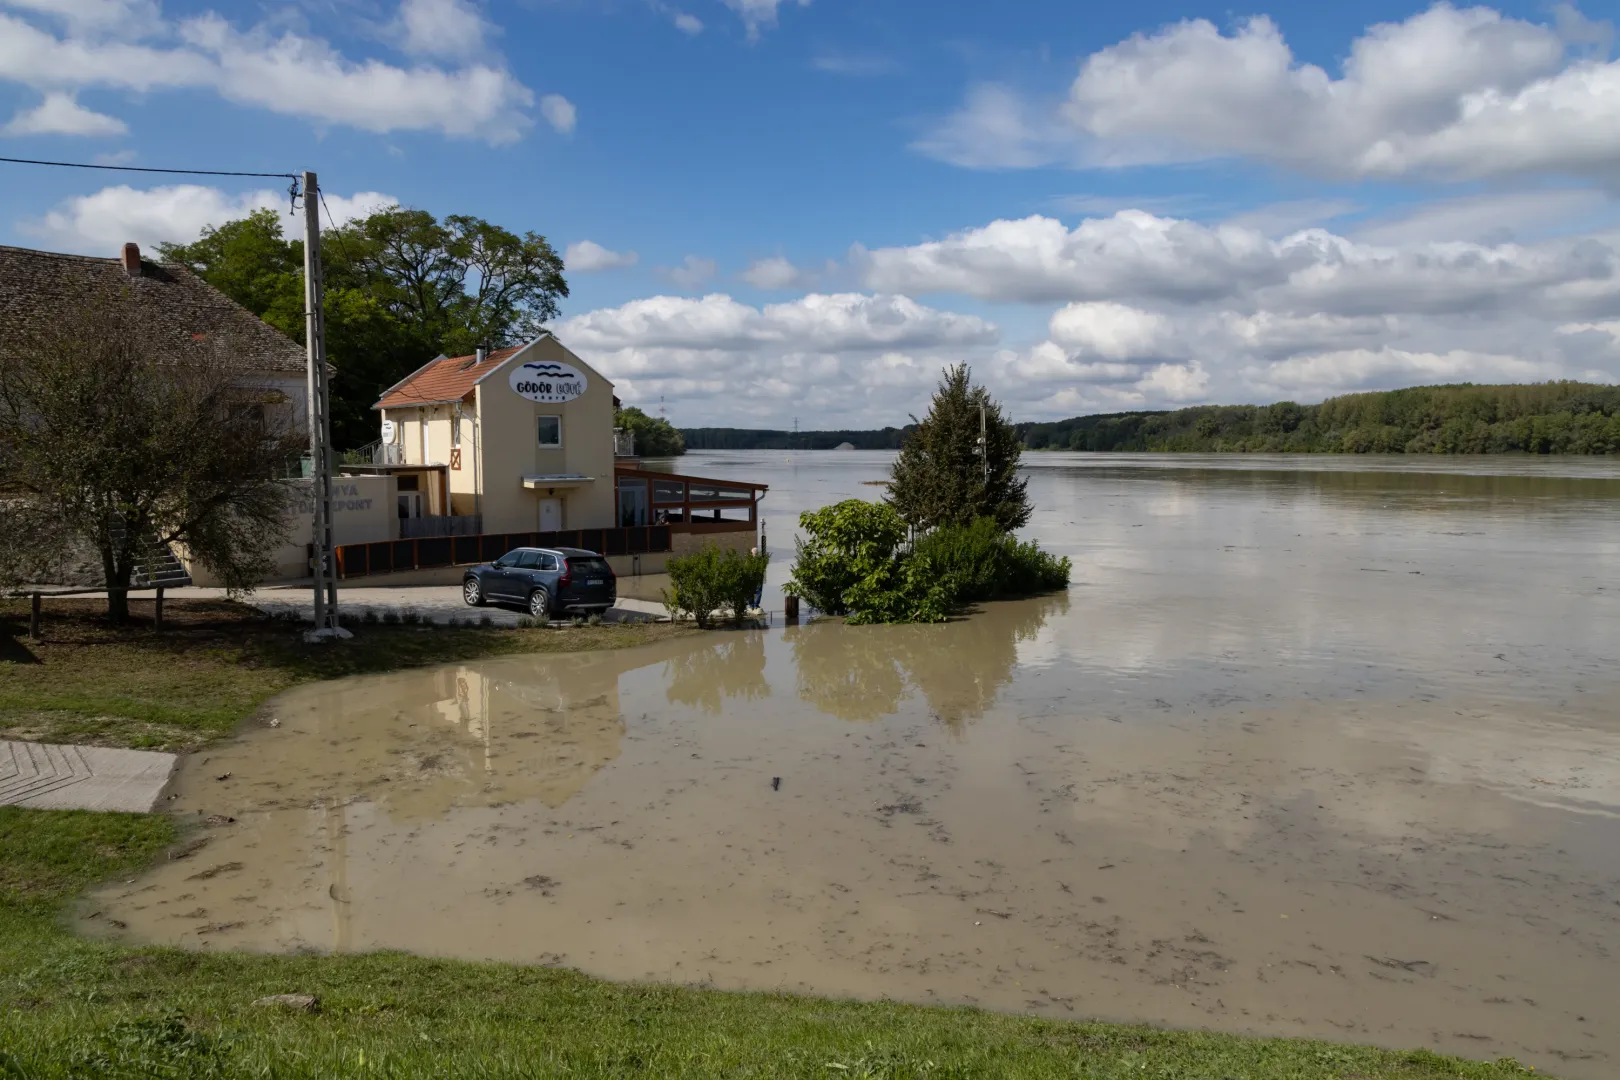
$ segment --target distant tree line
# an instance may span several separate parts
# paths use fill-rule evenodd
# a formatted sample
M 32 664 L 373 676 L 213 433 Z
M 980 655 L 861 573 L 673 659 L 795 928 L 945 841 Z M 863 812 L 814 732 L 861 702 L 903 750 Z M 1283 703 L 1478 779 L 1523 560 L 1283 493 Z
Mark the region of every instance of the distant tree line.
M 720 428 L 682 428 L 680 432 L 687 450 L 826 450 L 835 449 L 847 441 L 858 450 L 899 450 L 911 428 L 909 424 L 906 428 L 886 427 L 878 430 L 792 431 L 756 429 Z
M 1028 448 L 1089 451 L 1385 453 L 1485 453 L 1590 454 L 1620 453 L 1620 387 L 1564 381 L 1523 385 L 1445 385 L 1346 395 L 1311 406 L 1285 402 L 1264 406 L 1202 406 L 1167 412 L 1118 413 L 1018 425 Z

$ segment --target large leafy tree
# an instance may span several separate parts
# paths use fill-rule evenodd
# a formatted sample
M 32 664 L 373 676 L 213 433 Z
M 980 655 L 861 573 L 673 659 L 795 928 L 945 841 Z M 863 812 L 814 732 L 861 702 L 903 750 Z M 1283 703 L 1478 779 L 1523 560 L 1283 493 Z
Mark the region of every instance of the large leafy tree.
M 637 455 L 644 457 L 672 457 L 684 454 L 686 450 L 682 434 L 665 419 L 650 416 L 636 406 L 624 406 L 616 412 L 616 425 L 631 432 L 634 438 L 634 448 Z
M 452 215 L 441 221 L 426 211 L 391 207 L 329 231 L 323 239 L 328 355 L 337 372 L 332 384 L 333 438 L 341 446 L 357 446 L 374 439 L 376 423 L 371 407 L 382 391 L 440 353 L 468 354 L 481 345 L 503 347 L 529 340 L 560 313 L 559 302 L 568 295 L 562 259 L 542 235 L 516 233 L 473 216 Z M 280 213 L 262 208 L 245 218 L 207 229 L 194 244 L 160 246 L 163 258 L 184 263 L 217 288 L 299 342 L 303 342 L 303 241 L 285 236 Z
M 271 569 L 269 554 L 286 539 L 290 492 L 281 478 L 301 447 L 289 409 L 272 388 L 257 385 L 235 364 L 232 342 L 223 336 L 189 348 L 177 346 L 125 293 L 115 292 L 96 298 L 73 316 L 32 335 L 0 341 L 0 474 L 6 478 L 0 504 L 0 577 L 21 581 L 47 576 L 74 546 L 88 546 L 100 554 L 111 619 L 126 621 L 133 569 L 153 555 L 155 545 L 180 545 L 233 589 L 251 586 Z
M 929 412 L 908 435 L 891 470 L 887 500 L 910 527 L 926 531 L 942 525 L 968 525 L 980 518 L 992 518 L 1001 529 L 1010 531 L 1026 524 L 1031 514 L 1025 480 L 1016 475 L 1023 446 L 1018 433 L 985 387 L 972 385 L 969 366 L 960 364 L 947 368 L 933 398 Z M 981 446 L 981 415 L 983 420 L 983 442 Z

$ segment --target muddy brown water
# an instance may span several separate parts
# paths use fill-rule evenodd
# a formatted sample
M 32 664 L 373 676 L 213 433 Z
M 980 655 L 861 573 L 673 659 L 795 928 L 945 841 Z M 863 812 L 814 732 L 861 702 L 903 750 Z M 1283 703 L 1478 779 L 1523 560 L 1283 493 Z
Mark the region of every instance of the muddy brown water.
M 1620 467 L 1588 462 L 1346 463 L 1340 459 L 1132 460 L 1042 455 L 1031 464 L 1035 535 L 1077 561 L 1068 594 L 991 606 L 947 626 L 852 628 L 834 622 L 715 634 L 612 654 L 510 658 L 301 688 L 231 742 L 185 761 L 172 787 L 176 815 L 235 819 L 200 829 L 197 850 L 95 896 L 93 923 L 124 938 L 206 949 L 406 949 L 426 954 L 569 965 L 605 977 L 979 1005 L 992 1009 L 1361 1041 L 1519 1060 L 1576 1080 L 1620 1074 L 1620 502 Z M 884 457 L 849 455 L 694 455 L 686 470 L 769 482 L 779 552 L 796 509 L 871 491 Z

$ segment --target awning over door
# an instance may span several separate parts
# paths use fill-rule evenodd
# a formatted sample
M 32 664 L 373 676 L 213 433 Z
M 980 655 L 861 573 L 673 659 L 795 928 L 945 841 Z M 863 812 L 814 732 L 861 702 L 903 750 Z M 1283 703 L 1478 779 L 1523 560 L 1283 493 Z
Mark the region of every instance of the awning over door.
M 595 478 L 578 474 L 543 474 L 539 475 L 524 475 L 523 486 L 527 489 L 577 488 L 594 482 Z

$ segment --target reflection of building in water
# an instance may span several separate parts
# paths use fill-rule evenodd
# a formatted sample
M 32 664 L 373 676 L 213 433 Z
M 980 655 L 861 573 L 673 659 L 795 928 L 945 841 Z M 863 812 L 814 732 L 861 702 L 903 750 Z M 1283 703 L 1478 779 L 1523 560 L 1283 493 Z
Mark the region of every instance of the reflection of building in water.
M 468 665 L 433 673 L 435 699 L 427 709 L 440 730 L 449 729 L 459 736 L 441 752 L 422 755 L 418 772 L 427 783 L 406 805 L 443 808 L 453 801 L 490 803 L 533 799 L 555 808 L 583 788 L 593 774 L 618 756 L 625 727 L 620 712 L 618 681 L 623 662 L 607 653 L 569 658 L 566 662 L 537 659 L 528 670 L 514 669 L 510 662 L 488 668 Z
M 1018 662 L 1018 645 L 1039 633 L 1049 615 L 1067 610 L 1067 592 L 1028 600 L 985 604 L 968 615 L 943 624 L 849 627 L 840 620 L 822 620 L 787 630 L 797 670 L 799 697 L 817 709 L 846 720 L 869 721 L 895 713 L 909 694 L 920 693 L 936 716 L 952 728 L 983 716 L 1011 679 Z

